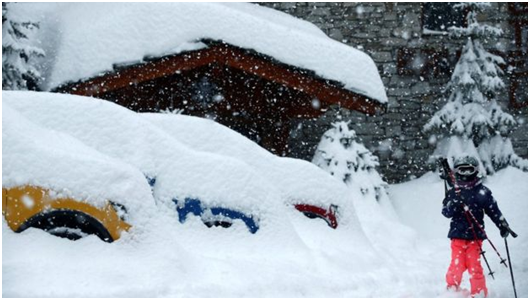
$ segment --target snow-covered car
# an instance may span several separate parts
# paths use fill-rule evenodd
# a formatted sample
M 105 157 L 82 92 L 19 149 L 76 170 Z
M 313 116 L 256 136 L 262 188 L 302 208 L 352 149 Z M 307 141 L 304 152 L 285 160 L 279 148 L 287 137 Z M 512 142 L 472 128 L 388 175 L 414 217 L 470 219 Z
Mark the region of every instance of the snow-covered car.
M 318 218 L 323 220 L 333 229 L 340 225 L 339 216 L 342 210 L 350 211 L 352 205 L 346 193 L 343 183 L 337 180 L 311 163 L 297 159 L 275 156 L 244 136 L 220 124 L 208 119 L 176 114 L 142 113 L 143 117 L 178 140 L 194 149 L 234 158 L 239 159 L 261 174 L 279 188 L 283 201 L 310 218 Z
M 126 207 L 136 211 L 145 209 L 139 199 L 151 196 L 147 185 L 142 189 L 142 175 L 129 166 L 95 151 L 69 136 L 37 126 L 4 102 L 2 123 L 3 155 L 2 211 L 7 224 L 14 232 L 21 232 L 31 227 L 43 229 L 52 234 L 73 239 L 77 239 L 89 234 L 95 234 L 103 240 L 109 242 L 119 239 L 122 233 L 130 228 L 130 222 Z
M 48 93 L 22 92 L 3 92 L 4 102 L 19 114 L 48 130 L 57 131 L 69 136 L 104 156 L 128 165 L 144 177 L 142 184 L 147 190 L 151 186 L 152 196 L 137 201 L 156 203 L 157 207 L 166 207 L 174 211 L 179 220 L 184 223 L 193 215 L 199 217 L 206 226 L 218 225 L 225 227 L 241 223 L 248 232 L 255 233 L 263 228 L 262 219 L 267 219 L 266 226 L 288 230 L 290 226 L 288 219 L 285 215 L 288 208 L 283 205 L 280 192 L 276 186 L 258 172 L 245 163 L 235 158 L 193 150 L 178 141 L 136 113 L 111 102 L 85 97 Z

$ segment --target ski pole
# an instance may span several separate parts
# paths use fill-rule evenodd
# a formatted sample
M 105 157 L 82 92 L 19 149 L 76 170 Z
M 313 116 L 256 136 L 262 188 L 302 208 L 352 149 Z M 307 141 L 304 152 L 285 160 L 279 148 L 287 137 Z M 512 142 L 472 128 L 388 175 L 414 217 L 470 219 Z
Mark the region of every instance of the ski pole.
M 513 272 L 510 255 L 509 252 L 508 244 L 507 242 L 507 238 L 504 238 L 508 261 L 511 277 L 513 287 L 515 298 L 517 298 L 517 294 L 516 289 Z
M 501 255 L 497 249 L 488 237 L 485 231 L 480 224 L 473 214 L 471 212 L 466 204 L 462 203 L 462 205 L 464 209 L 469 215 L 482 232 L 484 235 L 486 239 L 494 250 L 500 259 L 502 261 L 499 263 L 504 264 L 504 266 L 508 268 L 508 266 L 506 263 L 506 259 L 503 259 Z
M 493 273 L 494 275 L 494 273 L 491 268 L 487 260 L 485 255 L 485 251 L 481 249 L 481 253 L 480 253 L 482 256 L 484 260 L 484 261 L 486 264 L 489 271 L 488 275 L 489 275 L 493 278 L 491 279 L 495 279 Z
M 479 243 L 480 249 L 480 253 L 484 260 L 486 264 L 489 271 L 488 275 L 491 275 L 493 279 L 495 279 L 493 274 L 494 274 L 485 255 L 485 252 L 482 247 L 482 243 Z M 476 242 L 477 241 L 478 243 L 479 239 L 478 238 L 472 222 L 471 223 L 470 212 L 466 210 L 465 211 L 465 215 L 469 225 L 473 233 Z

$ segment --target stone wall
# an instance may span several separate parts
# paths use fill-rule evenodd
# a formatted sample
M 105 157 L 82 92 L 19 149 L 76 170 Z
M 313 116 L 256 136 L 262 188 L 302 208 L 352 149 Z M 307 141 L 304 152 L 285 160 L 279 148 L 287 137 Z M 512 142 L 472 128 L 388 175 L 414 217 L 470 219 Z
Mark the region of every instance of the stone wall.
M 332 38 L 363 51 L 371 56 L 377 65 L 387 91 L 389 100 L 387 112 L 379 116 L 368 116 L 336 107 L 330 110 L 321 119 L 293 121 L 291 137 L 289 144 L 291 155 L 303 159 L 310 160 L 322 135 L 336 119 L 350 120 L 362 142 L 380 158 L 382 174 L 389 183 L 399 182 L 422 175 L 431 168 L 426 162 L 435 147 L 429 143 L 429 136 L 422 132 L 422 127 L 444 102 L 443 88 L 450 78 L 450 73 L 426 77 L 417 74 L 405 75 L 398 75 L 398 50 L 403 47 L 411 49 L 439 48 L 442 44 L 449 52 L 449 58 L 455 58 L 461 49 L 463 43 L 438 34 L 424 34 L 422 23 L 422 3 L 353 3 L 349 2 L 331 3 L 282 2 L 284 3 L 258 3 L 276 9 L 313 23 Z M 485 47 L 505 52 L 518 49 L 514 41 L 514 29 L 510 21 L 511 16 L 506 3 L 491 3 L 492 7 L 488 13 L 479 16 L 479 21 L 501 26 L 506 36 Z M 528 156 L 528 123 L 527 106 L 517 109 L 511 106 L 507 91 L 500 99 L 500 104 L 519 121 L 520 125 L 511 136 L 516 153 L 524 157 Z M 522 83 L 526 88 L 522 95 L 527 102 L 527 83 L 526 77 Z M 450 62 L 450 68 L 454 67 L 456 60 Z M 527 57 L 525 53 L 525 68 L 527 69 Z

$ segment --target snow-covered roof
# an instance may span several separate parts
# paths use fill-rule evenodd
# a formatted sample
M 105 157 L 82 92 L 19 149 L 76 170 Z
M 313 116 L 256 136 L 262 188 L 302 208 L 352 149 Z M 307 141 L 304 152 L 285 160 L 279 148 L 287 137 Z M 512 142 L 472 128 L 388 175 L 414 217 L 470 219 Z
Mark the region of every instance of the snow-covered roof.
M 347 89 L 383 103 L 387 103 L 387 96 L 376 66 L 368 55 L 358 50 L 329 38 L 313 24 L 271 9 L 248 3 L 75 3 L 62 5 L 56 15 L 57 22 L 53 31 L 59 37 L 55 37 L 56 49 L 51 55 L 51 71 L 47 78 L 46 87 L 50 89 L 65 83 L 89 78 L 113 69 L 113 64 L 140 62 L 147 56 L 160 56 L 192 50 L 206 46 L 199 41 L 204 39 L 217 40 L 246 49 L 250 49 L 271 57 L 280 62 L 312 71 L 322 78 L 339 82 Z

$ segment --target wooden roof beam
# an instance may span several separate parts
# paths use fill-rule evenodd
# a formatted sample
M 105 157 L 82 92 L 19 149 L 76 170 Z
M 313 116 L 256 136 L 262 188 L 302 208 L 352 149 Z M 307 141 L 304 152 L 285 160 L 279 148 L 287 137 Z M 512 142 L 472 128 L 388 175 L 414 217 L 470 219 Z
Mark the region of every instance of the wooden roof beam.
M 136 65 L 117 71 L 108 72 L 107 74 L 82 82 L 71 84 L 57 88 L 57 91 L 80 95 L 95 96 L 111 91 L 123 88 L 139 83 L 195 69 L 213 63 L 217 57 L 214 53 L 215 49 L 202 49 L 197 51 L 163 58 Z
M 316 78 L 302 70 L 271 61 L 253 54 L 246 50 L 222 43 L 211 43 L 208 48 L 182 54 L 174 55 L 129 67 L 122 70 L 110 72 L 104 75 L 83 82 L 66 85 L 56 89 L 56 91 L 89 96 L 96 96 L 132 85 L 181 72 L 189 71 L 215 62 L 221 65 L 225 65 L 242 70 L 242 71 L 311 95 L 328 105 L 337 104 L 345 108 L 355 110 L 369 114 L 374 114 L 385 109 L 385 105 L 366 97 L 347 90 L 322 79 Z
M 298 71 L 292 70 L 247 53 L 244 50 L 228 46 L 215 46 L 215 52 L 218 56 L 217 61 L 221 61 L 231 67 L 239 69 L 247 73 L 275 82 L 316 97 L 320 100 L 330 105 L 337 104 L 345 108 L 355 110 L 369 114 L 375 114 L 379 111 L 384 111 L 385 105 L 366 97 L 347 90 L 341 87 L 336 87 L 331 84 L 304 74 Z M 240 58 L 245 56 L 245 60 Z

